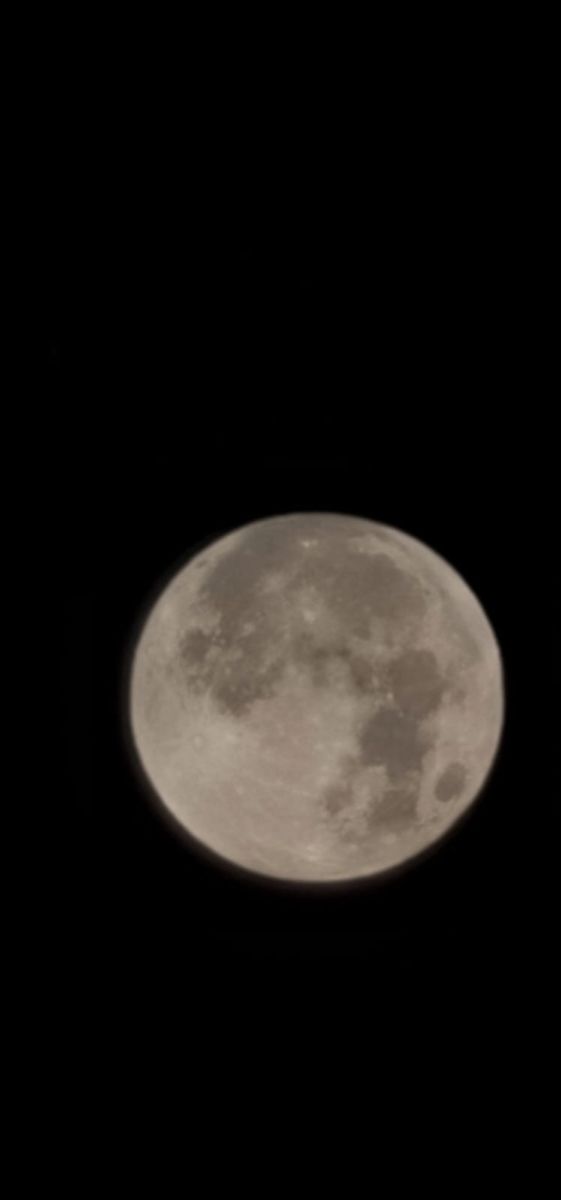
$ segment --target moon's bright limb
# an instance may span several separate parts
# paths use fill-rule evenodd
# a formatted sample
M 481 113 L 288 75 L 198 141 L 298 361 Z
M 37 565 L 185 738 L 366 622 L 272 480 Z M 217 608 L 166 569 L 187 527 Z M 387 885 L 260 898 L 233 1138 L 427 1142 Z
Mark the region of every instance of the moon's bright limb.
M 145 773 L 164 807 L 194 839 L 235 865 L 277 879 L 324 882 L 374 876 L 405 863 L 439 839 L 474 801 L 489 773 L 498 748 L 504 716 L 503 666 L 494 633 L 476 597 L 456 571 L 423 543 L 395 529 L 360 518 L 328 513 L 300 513 L 260 520 L 224 536 L 188 562 L 162 591 L 144 624 L 133 657 L 130 678 L 130 721 L 136 750 Z

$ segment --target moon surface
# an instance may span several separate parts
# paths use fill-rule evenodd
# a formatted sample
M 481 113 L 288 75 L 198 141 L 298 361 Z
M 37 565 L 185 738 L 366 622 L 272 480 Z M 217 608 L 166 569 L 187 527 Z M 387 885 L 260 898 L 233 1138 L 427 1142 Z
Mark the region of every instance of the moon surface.
M 143 625 L 132 658 L 129 682 L 129 720 L 138 759 L 161 805 L 195 841 L 237 867 L 278 880 L 325 883 L 375 876 L 405 864 L 439 840 L 472 804 L 488 776 L 499 745 L 504 716 L 503 665 L 494 632 L 478 600 L 461 576 L 439 555 L 405 532 L 358 517 L 320 512 L 283 515 L 259 520 L 225 535 L 191 559 L 162 590 Z

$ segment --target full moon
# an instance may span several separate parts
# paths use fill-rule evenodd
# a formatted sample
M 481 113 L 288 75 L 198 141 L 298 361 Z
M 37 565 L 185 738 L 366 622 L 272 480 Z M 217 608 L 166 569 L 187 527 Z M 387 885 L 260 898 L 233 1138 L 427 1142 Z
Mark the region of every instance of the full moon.
M 256 521 L 225 535 L 190 559 L 160 592 L 138 636 L 129 676 L 129 718 L 135 752 L 160 805 L 194 841 L 230 864 L 269 878 L 304 883 L 325 883 L 377 876 L 408 863 L 441 839 L 473 803 L 487 779 L 499 745 L 504 715 L 503 665 L 493 629 L 474 593 L 453 567 L 419 540 L 394 528 L 354 516 L 320 512 L 283 515 Z

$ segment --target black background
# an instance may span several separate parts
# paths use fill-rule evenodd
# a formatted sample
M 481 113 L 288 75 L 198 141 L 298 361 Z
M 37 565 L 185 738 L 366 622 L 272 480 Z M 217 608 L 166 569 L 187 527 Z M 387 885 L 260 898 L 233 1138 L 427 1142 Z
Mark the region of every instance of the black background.
M 41 392 L 45 401 L 37 432 L 45 483 L 40 501 L 48 515 L 49 580 L 55 611 L 64 616 L 56 667 L 59 764 L 52 789 L 59 838 L 47 888 L 55 903 L 45 950 L 59 1024 L 80 1055 L 128 1046 L 132 1060 L 184 1051 L 191 1060 L 230 1050 L 244 1063 L 325 1061 L 377 1062 L 400 1047 L 439 1040 L 453 1061 L 476 1043 L 520 1047 L 521 1028 L 543 1029 L 553 966 L 553 831 L 558 660 L 556 542 L 552 513 L 557 462 L 544 347 L 552 325 L 541 273 L 546 249 L 516 147 L 451 122 L 431 143 L 415 129 L 413 113 L 401 137 L 365 156 L 335 126 L 319 145 L 315 127 L 295 146 L 241 145 L 231 129 L 195 160 L 159 131 L 98 133 L 94 119 L 48 133 L 38 168 L 42 191 L 34 272 L 40 333 Z M 507 724 L 490 783 L 472 815 L 436 854 L 389 883 L 310 896 L 232 874 L 175 839 L 145 795 L 129 759 L 123 725 L 122 686 L 132 631 L 155 584 L 196 545 L 245 522 L 271 514 L 309 509 L 354 513 L 395 525 L 426 541 L 466 576 L 496 628 L 505 667 Z

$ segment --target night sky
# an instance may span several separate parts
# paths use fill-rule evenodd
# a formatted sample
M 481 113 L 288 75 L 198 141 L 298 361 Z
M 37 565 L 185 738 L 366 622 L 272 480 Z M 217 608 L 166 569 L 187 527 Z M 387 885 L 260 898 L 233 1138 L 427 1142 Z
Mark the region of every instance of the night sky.
M 357 1060 L 439 1035 L 453 1057 L 486 1040 L 507 1046 L 522 1022 L 547 1011 L 553 957 L 554 801 L 558 781 L 558 548 L 553 520 L 555 448 L 543 342 L 551 319 L 535 278 L 540 228 L 523 226 L 513 187 L 516 163 L 467 143 L 414 156 L 365 162 L 336 130 L 345 162 L 333 158 L 331 142 L 308 144 L 288 171 L 289 145 L 277 153 L 240 143 L 231 130 L 196 164 L 148 125 L 134 138 L 95 139 L 93 118 L 76 138 L 53 134 L 45 152 L 35 269 L 42 406 L 34 431 L 42 468 L 41 504 L 48 517 L 49 589 L 61 627 L 54 679 L 58 726 L 56 778 L 46 784 L 58 832 L 47 889 L 53 909 L 46 957 L 59 1028 L 93 1053 L 126 1044 L 132 1056 L 182 1051 L 204 1063 L 213 1048 L 247 1062 L 289 1054 Z M 442 554 L 468 581 L 491 619 L 504 657 L 507 724 L 490 783 L 472 815 L 438 853 L 386 885 L 310 897 L 232 876 L 178 842 L 147 800 L 129 761 L 123 727 L 123 675 L 134 625 L 154 585 L 181 558 L 213 537 L 261 516 L 308 509 L 353 513 L 403 528 Z

